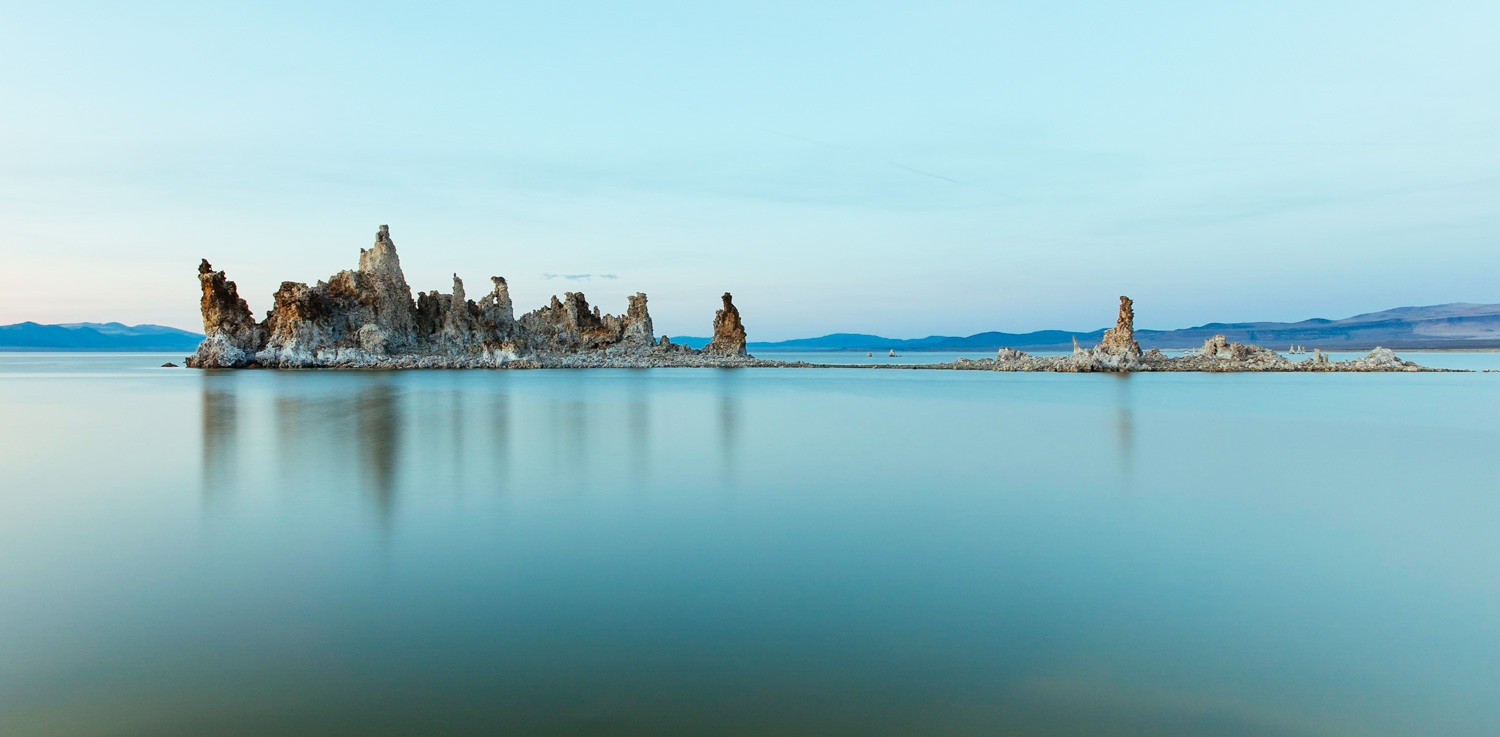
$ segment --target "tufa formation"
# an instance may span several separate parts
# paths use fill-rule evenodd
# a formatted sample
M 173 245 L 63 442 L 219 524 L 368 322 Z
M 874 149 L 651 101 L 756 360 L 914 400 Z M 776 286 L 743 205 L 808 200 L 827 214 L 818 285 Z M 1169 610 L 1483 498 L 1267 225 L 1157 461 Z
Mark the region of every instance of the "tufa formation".
M 1102 372 L 1278 372 L 1311 371 L 1345 372 L 1428 371 L 1434 370 L 1400 359 L 1390 349 L 1376 348 L 1365 356 L 1338 362 L 1330 361 L 1328 355 L 1318 350 L 1311 359 L 1295 361 L 1267 348 L 1230 342 L 1221 334 L 1208 339 L 1202 347 L 1179 356 L 1169 356 L 1154 348 L 1144 352 L 1135 338 L 1133 300 L 1122 295 L 1116 326 L 1106 331 L 1096 347 L 1084 350 L 1073 338 L 1073 352 L 1068 355 L 1035 356 L 1009 348 L 1000 348 L 994 359 L 963 360 L 944 366 L 962 369 L 1025 372 L 1037 371 L 1079 373 Z
M 1120 296 L 1120 306 L 1116 326 L 1105 332 L 1097 349 L 1109 354 L 1125 357 L 1139 358 L 1142 354 L 1141 347 L 1135 339 L 1133 323 L 1134 315 L 1133 302 L 1129 297 Z
M 232 281 L 205 260 L 198 266 L 205 337 L 186 365 L 196 368 L 270 367 L 429 368 L 595 368 L 705 366 L 813 367 L 820 364 L 761 360 L 748 355 L 743 319 L 727 291 L 714 318 L 712 338 L 701 351 L 671 342 L 665 335 L 656 340 L 644 292 L 630 297 L 623 315 L 604 314 L 578 291 L 552 297 L 548 305 L 516 318 L 505 278 L 491 277 L 491 291 L 476 301 L 468 299 L 463 282 L 455 273 L 451 293 L 425 292 L 413 299 L 387 226 L 381 226 L 372 247 L 361 251 L 358 270 L 343 271 L 313 286 L 283 281 L 264 320 L 257 322 Z M 1071 354 L 1037 356 L 1002 347 L 993 359 L 960 360 L 944 364 L 864 364 L 864 368 L 940 369 L 1061 372 L 1430 371 L 1379 347 L 1362 357 L 1336 362 L 1320 350 L 1306 360 L 1294 360 L 1263 347 L 1229 342 L 1222 334 L 1209 339 L 1200 349 L 1171 357 L 1154 348 L 1144 352 L 1135 337 L 1133 301 L 1122 295 L 1116 324 L 1094 348 L 1082 348 L 1075 337 Z
M 746 341 L 746 333 L 738 309 L 732 304 L 732 295 L 727 292 L 722 295 L 723 308 L 716 311 L 713 327 L 713 337 L 703 350 L 707 353 L 721 355 L 742 357 L 747 356 Z
M 361 250 L 358 270 L 345 270 L 314 286 L 283 281 L 264 320 L 257 322 L 233 283 L 204 260 L 199 267 L 205 338 L 187 364 L 196 368 L 266 367 L 271 368 L 336 367 L 399 368 L 717 366 L 758 365 L 746 350 L 744 327 L 728 293 L 714 321 L 714 341 L 702 351 L 656 339 L 644 292 L 630 297 L 624 315 L 612 315 L 590 306 L 581 291 L 552 297 L 550 304 L 516 318 L 505 278 L 491 276 L 492 290 L 477 301 L 468 299 L 462 280 L 455 273 L 451 293 L 424 292 L 414 300 L 388 227 L 381 225 L 371 248 Z

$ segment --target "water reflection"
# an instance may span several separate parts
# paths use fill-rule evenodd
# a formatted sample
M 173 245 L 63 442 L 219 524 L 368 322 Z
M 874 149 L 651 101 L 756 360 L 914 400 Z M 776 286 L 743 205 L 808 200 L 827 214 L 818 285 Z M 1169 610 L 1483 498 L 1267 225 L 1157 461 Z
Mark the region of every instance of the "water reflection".
M 310 434 L 304 431 L 314 420 L 309 409 L 312 405 L 306 397 L 282 395 L 274 399 L 274 417 L 277 469 L 283 483 L 291 481 L 300 470 L 308 467 L 309 454 L 328 451 L 316 447 Z M 333 439 L 328 436 L 321 436 L 325 443 Z
M 237 439 L 238 421 L 236 396 L 230 383 L 227 390 L 216 382 L 205 383 L 200 393 L 201 397 L 200 416 L 201 420 L 202 460 L 201 494 L 206 504 L 210 504 L 227 487 L 232 485 L 236 478 L 238 444 Z M 205 375 L 205 382 L 220 378 L 212 375 Z
M 650 423 L 651 401 L 650 371 L 634 371 L 626 376 L 631 383 L 626 409 L 625 427 L 628 449 L 628 466 L 632 482 L 641 490 L 646 491 L 650 476 L 650 455 L 651 433 Z
M 511 403 L 509 395 L 500 391 L 489 395 L 487 410 L 484 414 L 485 422 L 480 428 L 482 434 L 477 443 L 483 456 L 489 459 L 489 476 L 494 480 L 496 490 L 503 490 L 512 472 L 511 411 Z
M 450 414 L 448 425 L 451 438 L 451 462 L 456 472 L 455 481 L 462 483 L 463 479 L 465 448 L 465 395 L 459 388 L 455 387 L 447 393 Z
M 1499 593 L 1487 564 L 1500 556 L 1492 467 L 1500 385 L 1481 375 L 1238 377 L 990 375 L 984 372 L 236 372 L 153 379 L 144 398 L 118 379 L 0 380 L 10 442 L 54 456 L 9 455 L 0 503 L 0 730 L 39 737 L 235 734 L 638 734 L 1304 736 L 1336 734 L 1477 737 L 1500 734 L 1493 665 L 1500 658 Z M 68 431 L 66 449 L 28 445 L 30 429 Z M 1222 473 L 1255 462 L 1298 481 L 1280 485 L 1263 473 Z M 1143 480 L 1129 504 L 1114 504 L 1136 476 Z M 213 502 L 212 525 L 192 513 Z
M 554 397 L 547 401 L 548 415 L 544 430 L 551 433 L 552 464 L 557 473 L 556 483 L 566 486 L 575 493 L 581 494 L 587 491 L 585 480 L 588 474 L 592 436 L 590 419 L 591 409 L 590 403 L 582 399 Z
M 389 527 L 396 498 L 396 483 L 401 457 L 401 441 L 403 425 L 400 396 L 388 378 L 383 378 L 361 390 L 354 401 L 360 463 L 359 470 L 364 488 L 372 500 L 383 527 Z
M 719 369 L 717 370 L 719 449 L 719 454 L 721 469 L 720 477 L 731 487 L 734 483 L 737 471 L 736 452 L 739 442 L 739 417 L 741 410 L 739 403 L 739 369 Z
M 1135 433 L 1133 414 L 1131 384 L 1133 374 L 1121 373 L 1109 375 L 1114 378 L 1116 413 L 1115 423 L 1116 433 L 1116 447 L 1122 487 L 1127 491 L 1131 488 L 1133 480 Z

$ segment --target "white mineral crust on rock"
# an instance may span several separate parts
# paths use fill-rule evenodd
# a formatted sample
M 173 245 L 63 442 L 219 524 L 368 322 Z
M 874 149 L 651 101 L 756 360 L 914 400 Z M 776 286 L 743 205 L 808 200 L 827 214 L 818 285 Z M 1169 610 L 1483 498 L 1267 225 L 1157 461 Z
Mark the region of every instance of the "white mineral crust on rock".
M 657 341 L 644 292 L 628 297 L 625 313 L 616 316 L 591 307 L 580 291 L 553 297 L 548 305 L 516 318 L 505 278 L 493 275 L 491 292 L 476 302 L 468 299 L 461 279 L 455 273 L 449 295 L 433 290 L 413 297 L 387 226 L 380 226 L 373 247 L 361 250 L 358 271 L 343 271 L 314 286 L 283 281 L 264 320 L 257 322 L 234 284 L 205 260 L 198 266 L 205 337 L 186 365 L 197 368 L 266 367 L 423 368 L 815 367 L 819 364 L 762 360 L 748 354 L 745 326 L 727 291 L 712 322 L 712 339 L 701 351 L 673 343 L 664 335 Z M 1220 334 L 1182 357 L 1170 357 L 1155 348 L 1144 352 L 1135 337 L 1133 301 L 1122 295 L 1116 323 L 1094 348 L 1082 348 L 1075 337 L 1071 355 L 1037 356 L 1002 347 L 993 359 L 962 360 L 946 364 L 865 364 L 861 368 L 1071 372 L 1250 371 L 1429 371 L 1380 347 L 1359 358 L 1334 363 L 1320 349 L 1307 359 L 1294 361 L 1266 348 L 1229 342 Z

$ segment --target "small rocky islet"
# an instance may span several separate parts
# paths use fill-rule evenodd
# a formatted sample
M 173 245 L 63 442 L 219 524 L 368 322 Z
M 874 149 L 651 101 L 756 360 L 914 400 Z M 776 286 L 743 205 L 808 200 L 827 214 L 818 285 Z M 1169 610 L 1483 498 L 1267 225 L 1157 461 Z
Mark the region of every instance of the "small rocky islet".
M 467 298 L 462 281 L 455 274 L 451 293 L 425 292 L 413 299 L 387 226 L 382 225 L 371 248 L 361 250 L 358 270 L 344 270 L 315 286 L 283 281 L 264 320 L 257 321 L 234 283 L 204 260 L 198 266 L 205 338 L 186 363 L 190 368 L 499 368 L 808 367 L 975 370 L 1022 372 L 1352 372 L 1439 371 L 1400 359 L 1389 349 L 1377 348 L 1361 358 L 1333 362 L 1322 351 L 1300 361 L 1259 346 L 1228 342 L 1221 334 L 1182 356 L 1169 356 L 1156 349 L 1143 351 L 1134 336 L 1132 300 L 1122 295 L 1117 323 L 1092 349 L 1078 346 L 1068 355 L 1031 355 L 1004 347 L 992 358 L 937 364 L 834 365 L 759 359 L 747 353 L 745 326 L 727 291 L 713 321 L 713 338 L 701 350 L 673 343 L 665 336 L 655 338 L 644 292 L 629 297 L 625 313 L 616 316 L 591 308 L 582 292 L 568 292 L 543 307 L 516 318 L 505 278 L 491 276 L 492 290 L 476 302 Z

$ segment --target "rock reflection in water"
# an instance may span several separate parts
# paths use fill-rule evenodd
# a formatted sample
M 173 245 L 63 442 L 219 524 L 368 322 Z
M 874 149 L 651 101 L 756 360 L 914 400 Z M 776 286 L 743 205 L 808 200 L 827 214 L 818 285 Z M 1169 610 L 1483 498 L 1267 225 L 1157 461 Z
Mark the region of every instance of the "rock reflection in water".
M 203 467 L 201 492 L 205 502 L 209 503 L 233 483 L 236 476 L 237 440 L 238 421 L 236 396 L 232 390 L 232 381 L 221 385 L 213 380 L 221 377 L 207 376 L 201 392 L 201 407 L 202 463 Z
M 361 390 L 355 399 L 355 413 L 360 463 L 359 469 L 363 487 L 372 500 L 383 527 L 389 525 L 396 498 L 397 478 L 401 456 L 401 438 L 404 425 L 399 395 L 389 382 L 384 380 Z
M 721 477 L 726 484 L 733 485 L 736 477 L 736 450 L 739 440 L 738 434 L 739 397 L 738 392 L 737 369 L 716 369 L 718 375 L 716 385 L 718 392 L 719 457 L 721 466 Z
M 1132 477 L 1135 435 L 1133 416 L 1131 384 L 1133 374 L 1121 373 L 1109 375 L 1115 379 L 1116 397 L 1116 421 L 1117 453 L 1120 470 L 1121 483 L 1128 491 L 1132 483 Z
M 205 375 L 201 401 L 203 457 L 202 490 L 206 499 L 222 495 L 225 490 L 246 484 L 267 485 L 289 492 L 319 493 L 354 485 L 369 502 L 381 525 L 389 525 L 399 493 L 405 419 L 401 392 L 392 376 L 340 376 L 344 384 L 331 390 L 326 381 L 301 382 L 263 374 L 213 374 Z M 449 406 L 447 414 L 458 417 L 458 410 Z
M 629 387 L 626 409 L 625 433 L 629 450 L 626 462 L 631 481 L 637 490 L 644 490 L 649 480 L 651 432 L 650 423 L 651 404 L 650 399 L 650 371 L 636 371 L 627 376 Z
M 511 461 L 512 445 L 510 441 L 511 429 L 510 419 L 511 413 L 510 397 L 503 393 L 495 393 L 489 396 L 480 431 L 483 442 L 479 449 L 481 456 L 489 460 L 489 476 L 497 491 L 503 489 L 513 469 Z

